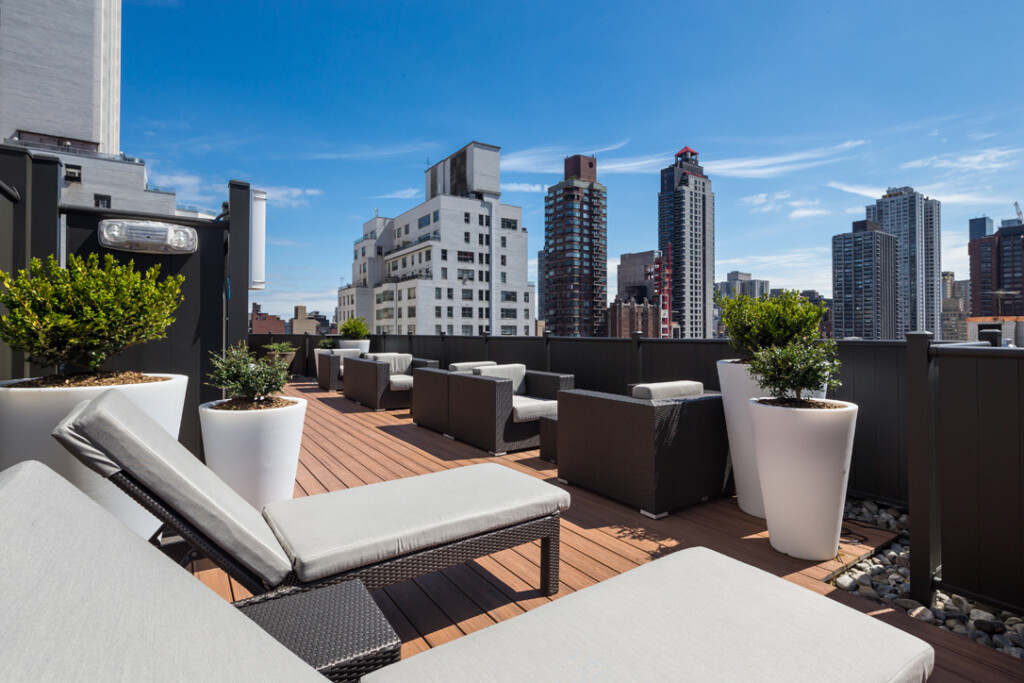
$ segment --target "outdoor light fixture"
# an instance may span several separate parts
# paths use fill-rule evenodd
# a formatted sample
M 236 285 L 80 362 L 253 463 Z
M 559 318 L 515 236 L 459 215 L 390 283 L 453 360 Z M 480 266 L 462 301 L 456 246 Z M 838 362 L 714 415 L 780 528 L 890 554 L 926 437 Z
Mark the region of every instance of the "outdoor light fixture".
M 194 228 L 159 222 L 135 220 L 119 220 L 110 219 L 99 221 L 98 238 L 101 245 L 110 249 L 155 254 L 190 254 L 196 252 L 198 245 L 197 232 Z

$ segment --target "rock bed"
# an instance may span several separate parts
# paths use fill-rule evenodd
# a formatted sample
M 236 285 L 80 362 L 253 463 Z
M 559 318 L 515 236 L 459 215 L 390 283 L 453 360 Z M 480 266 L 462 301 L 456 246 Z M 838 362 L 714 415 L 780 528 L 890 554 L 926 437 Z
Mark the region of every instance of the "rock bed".
M 909 616 L 970 639 L 1024 661 L 1024 620 L 1018 615 L 1005 611 L 998 611 L 970 601 L 959 595 L 936 592 L 932 606 L 925 606 L 910 598 L 910 557 L 909 553 L 910 531 L 910 519 L 904 511 L 866 501 L 847 501 L 844 513 L 845 519 L 853 519 L 896 532 L 900 535 L 891 545 L 872 556 L 856 564 L 835 579 L 835 586 L 866 598 L 905 610 Z

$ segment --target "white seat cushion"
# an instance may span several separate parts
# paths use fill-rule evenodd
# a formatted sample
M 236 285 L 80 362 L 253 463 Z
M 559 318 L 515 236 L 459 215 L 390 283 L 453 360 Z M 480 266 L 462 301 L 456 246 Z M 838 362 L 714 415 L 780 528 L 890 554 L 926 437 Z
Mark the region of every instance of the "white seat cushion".
M 665 399 L 704 394 L 702 382 L 681 380 L 676 381 L 640 384 L 633 386 L 632 397 L 642 399 Z
M 399 374 L 390 374 L 390 391 L 410 391 L 413 387 L 413 378 L 411 375 Z
M 541 417 L 557 417 L 557 413 L 558 405 L 557 400 L 543 399 L 525 396 L 514 395 L 512 398 L 513 408 L 513 422 L 521 423 L 537 420 Z
M 526 366 L 523 364 L 508 364 L 504 365 L 494 365 L 474 368 L 473 373 L 478 375 L 512 380 L 514 394 L 521 395 L 525 394 L 525 388 Z
M 927 643 L 896 628 L 763 571 L 699 546 L 683 550 L 517 616 L 363 676 L 364 682 L 409 681 L 553 681 L 924 681 L 933 669 L 934 651 Z M 735 620 L 726 616 L 742 614 L 744 623 L 757 624 L 756 636 L 737 642 Z
M 480 464 L 306 497 L 270 503 L 262 512 L 293 562 L 298 577 L 303 581 L 311 581 L 408 553 L 552 514 L 569 507 L 569 494 L 556 486 L 499 464 Z
M 473 371 L 476 367 L 493 366 L 497 364 L 493 361 L 468 361 L 464 362 L 450 363 L 448 370 L 454 372 L 468 372 Z

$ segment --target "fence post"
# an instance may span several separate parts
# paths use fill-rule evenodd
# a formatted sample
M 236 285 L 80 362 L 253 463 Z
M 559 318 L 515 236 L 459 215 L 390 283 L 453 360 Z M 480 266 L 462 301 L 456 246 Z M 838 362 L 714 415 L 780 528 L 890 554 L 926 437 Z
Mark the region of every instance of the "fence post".
M 486 332 L 481 335 L 485 347 L 484 360 L 491 360 L 490 349 L 490 335 Z
M 447 350 L 446 338 L 446 334 L 443 330 L 439 333 L 441 344 L 441 350 L 440 367 L 444 369 L 448 369 L 449 365 Z
M 543 332 L 543 336 L 545 347 L 545 372 L 551 372 L 551 353 L 550 348 L 551 336 L 551 330 L 547 328 Z
M 631 336 L 635 354 L 636 354 L 636 364 L 638 375 L 637 380 L 638 384 L 644 382 L 643 363 L 641 345 L 642 331 L 639 330 L 632 332 Z
M 935 439 L 936 413 L 937 366 L 932 363 L 929 354 L 932 336 L 931 332 L 910 332 L 906 337 L 908 473 L 908 494 L 913 533 L 913 542 L 910 549 L 911 597 L 924 605 L 930 605 L 934 594 L 933 583 L 937 568 L 941 563 L 941 522 L 939 500 L 939 469 Z

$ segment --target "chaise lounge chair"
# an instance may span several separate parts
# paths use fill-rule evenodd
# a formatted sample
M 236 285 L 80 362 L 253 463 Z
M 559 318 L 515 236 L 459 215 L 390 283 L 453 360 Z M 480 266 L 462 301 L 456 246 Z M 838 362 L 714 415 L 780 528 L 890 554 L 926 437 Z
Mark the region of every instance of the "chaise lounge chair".
M 255 595 L 273 595 L 358 578 L 372 590 L 536 540 L 541 540 L 541 590 L 548 595 L 558 592 L 560 512 L 569 507 L 569 494 L 555 486 L 498 464 L 476 465 L 272 503 L 258 512 L 121 393 L 112 389 L 78 406 L 55 429 L 53 435 L 81 462 L 117 485 Z
M 777 680 L 923 682 L 933 670 L 934 650 L 920 639 L 784 580 L 701 547 L 683 550 L 395 664 L 397 638 L 368 598 L 370 610 L 354 614 L 341 608 L 293 611 L 275 631 L 288 631 L 293 651 L 261 629 L 247 608 L 235 609 L 40 462 L 27 461 L 0 473 L 0 572 L 12 589 L 0 592 L 0 671 L 6 680 L 192 681 L 323 681 L 306 661 L 340 640 L 379 646 L 373 653 L 353 646 L 354 662 L 330 662 L 324 673 L 336 680 L 363 680 L 368 683 L 449 681 L 638 680 Z M 257 605 L 286 618 L 280 604 L 293 601 L 291 595 Z M 736 614 L 753 627 L 747 637 L 737 631 Z

